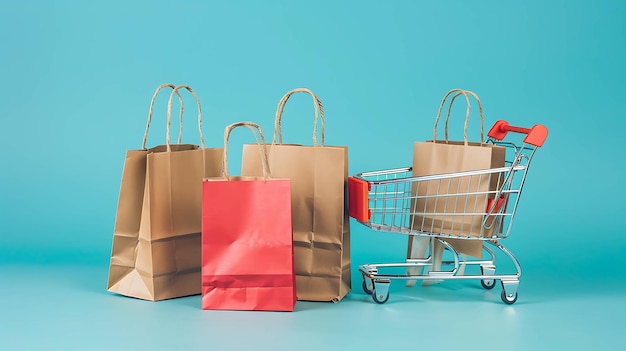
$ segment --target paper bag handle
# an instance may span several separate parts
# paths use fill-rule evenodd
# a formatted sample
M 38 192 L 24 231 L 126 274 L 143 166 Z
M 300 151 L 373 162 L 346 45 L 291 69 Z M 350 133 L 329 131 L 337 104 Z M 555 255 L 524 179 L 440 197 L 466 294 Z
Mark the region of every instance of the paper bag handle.
M 263 172 L 263 178 L 267 180 L 270 176 L 269 162 L 265 139 L 260 126 L 258 124 L 251 122 L 237 122 L 227 126 L 224 131 L 224 145 L 223 152 L 222 175 L 227 180 L 229 176 L 228 171 L 228 141 L 232 130 L 238 127 L 247 127 L 253 134 L 260 149 Z
M 161 89 L 165 87 L 169 87 L 175 89 L 176 86 L 174 84 L 166 83 L 158 86 L 153 95 L 151 101 L 149 111 L 148 119 L 141 147 L 144 151 L 146 148 L 146 144 L 150 125 L 152 117 L 155 100 Z M 180 103 L 180 109 L 179 114 L 180 126 L 178 140 L 177 144 L 181 144 L 183 121 L 182 123 L 182 118 L 184 109 L 184 105 L 182 97 L 177 91 L 176 93 Z
M 199 133 L 201 144 L 202 149 L 206 148 L 202 132 L 202 116 L 200 100 L 192 88 L 186 85 L 177 85 L 174 89 L 170 95 L 168 102 L 167 126 L 166 135 L 166 140 L 167 152 L 171 151 L 170 142 L 170 127 L 171 123 L 172 101 L 173 95 L 178 92 L 179 89 L 185 89 L 189 91 L 194 97 L 197 103 L 198 111 L 198 125 Z
M 437 128 L 441 113 L 447 99 L 452 93 L 457 93 L 452 98 L 448 107 L 444 130 L 445 141 L 449 141 L 448 134 L 448 128 L 451 109 L 455 99 L 462 94 L 465 97 L 467 105 L 466 110 L 466 116 L 464 126 L 464 144 L 468 145 L 467 129 L 468 127 L 470 111 L 471 109 L 468 94 L 474 97 L 478 103 L 481 129 L 481 138 L 480 136 L 481 143 L 484 139 L 484 118 L 482 104 L 477 94 L 471 91 L 460 89 L 452 89 L 443 98 L 437 113 L 434 129 L 433 140 L 436 141 Z
M 306 88 L 296 88 L 285 94 L 278 103 L 275 119 L 275 126 L 272 144 L 276 144 L 278 140 L 278 144 L 282 144 L 282 137 L 281 120 L 284 107 L 289 98 L 295 93 L 302 92 L 310 94 L 313 98 L 314 112 L 315 113 L 313 135 L 313 145 L 317 147 L 317 128 L 318 118 L 321 119 L 321 139 L 320 146 L 324 146 L 324 112 L 321 100 L 310 90 Z
M 481 135 L 480 140 L 483 141 L 484 139 L 484 117 L 482 104 L 480 98 L 472 91 L 465 90 L 457 93 L 453 97 L 451 101 L 447 112 L 445 126 L 444 130 L 446 142 L 448 139 L 448 127 L 451 110 L 452 105 L 457 97 L 462 94 L 466 97 L 466 101 L 469 108 L 469 100 L 467 94 L 471 95 L 476 99 L 479 109 L 479 114 L 481 122 L 480 121 L 481 127 Z M 465 127 L 467 130 L 467 121 Z M 467 115 L 465 119 L 467 120 Z

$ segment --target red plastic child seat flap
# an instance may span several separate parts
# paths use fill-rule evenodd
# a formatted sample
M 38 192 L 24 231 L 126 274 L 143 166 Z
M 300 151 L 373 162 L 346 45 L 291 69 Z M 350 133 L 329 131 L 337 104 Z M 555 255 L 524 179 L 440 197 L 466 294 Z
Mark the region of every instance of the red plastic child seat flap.
M 348 208 L 350 216 L 360 222 L 368 222 L 371 215 L 369 208 L 368 201 L 369 183 L 363 180 L 349 176 L 348 181 Z

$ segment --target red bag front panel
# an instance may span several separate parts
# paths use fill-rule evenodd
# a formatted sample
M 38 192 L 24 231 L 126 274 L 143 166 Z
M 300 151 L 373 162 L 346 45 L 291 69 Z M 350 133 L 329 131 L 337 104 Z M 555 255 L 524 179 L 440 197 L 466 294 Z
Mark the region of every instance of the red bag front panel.
M 202 309 L 252 310 L 293 311 L 296 300 L 293 255 L 293 244 L 291 214 L 291 196 L 290 181 L 274 179 L 264 180 L 236 180 L 217 179 L 203 181 L 202 266 Z

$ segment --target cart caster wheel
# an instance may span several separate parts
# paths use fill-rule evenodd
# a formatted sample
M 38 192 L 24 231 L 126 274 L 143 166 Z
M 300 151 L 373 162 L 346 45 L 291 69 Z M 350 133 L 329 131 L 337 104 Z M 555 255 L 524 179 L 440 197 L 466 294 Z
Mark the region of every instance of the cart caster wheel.
M 367 283 L 365 279 L 364 279 L 362 283 L 362 287 L 364 292 L 368 295 L 372 295 L 373 291 L 374 290 L 370 290 L 367 286 Z
M 509 305 L 514 304 L 517 300 L 518 296 L 517 292 L 510 296 L 507 295 L 504 289 L 503 289 L 501 293 L 501 298 L 504 303 Z
M 378 304 L 383 304 L 387 302 L 389 298 L 389 293 L 388 293 L 385 295 L 384 296 L 377 294 L 376 290 L 374 289 L 372 293 L 372 299 Z
M 497 282 L 493 279 L 484 279 L 480 281 L 483 288 L 490 290 L 494 288 L 495 286 L 495 282 Z

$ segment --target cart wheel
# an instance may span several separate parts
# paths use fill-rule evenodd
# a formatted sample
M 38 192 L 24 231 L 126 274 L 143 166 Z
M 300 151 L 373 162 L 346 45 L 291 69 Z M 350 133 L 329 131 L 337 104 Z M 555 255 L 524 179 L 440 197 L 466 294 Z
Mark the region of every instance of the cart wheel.
M 373 290 L 368 289 L 366 280 L 364 279 L 363 278 L 362 286 L 363 290 L 366 294 L 371 295 L 373 292 Z
M 389 293 L 387 292 L 388 293 L 384 296 L 377 294 L 376 290 L 374 289 L 372 293 L 372 298 L 375 302 L 379 304 L 383 304 L 387 302 L 389 298 Z
M 518 295 L 516 291 L 512 296 L 508 296 L 505 291 L 504 288 L 501 293 L 501 298 L 504 303 L 510 305 L 516 302 L 518 297 Z
M 481 284 L 485 289 L 490 290 L 494 288 L 495 286 L 495 280 L 493 279 L 483 279 L 482 281 L 481 279 Z

